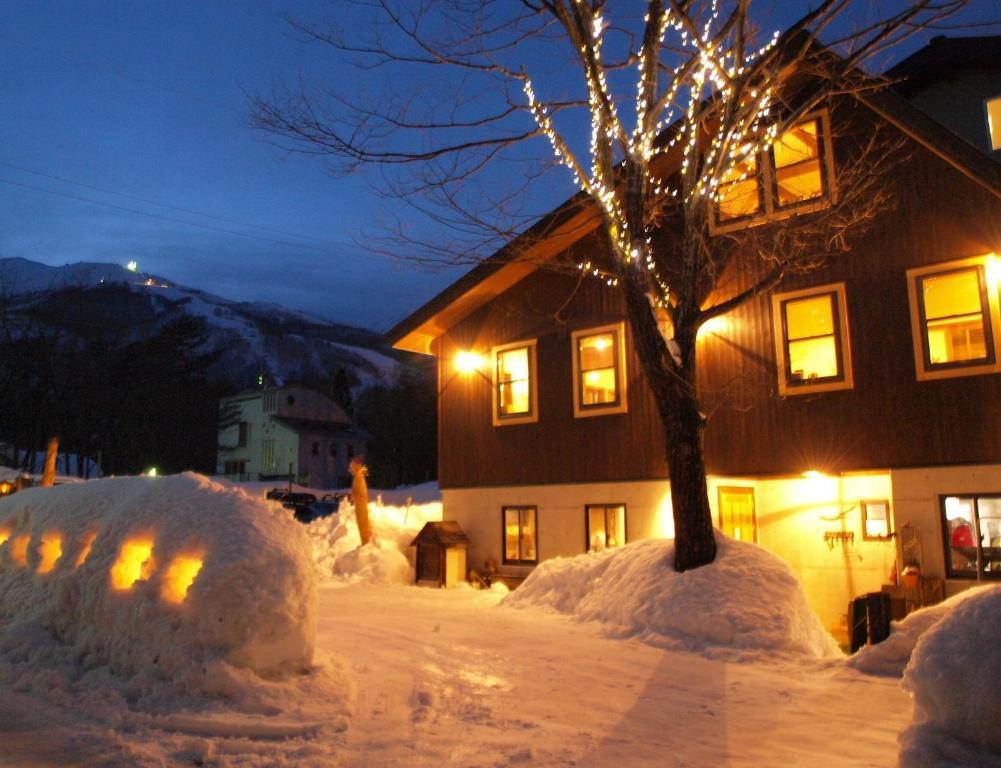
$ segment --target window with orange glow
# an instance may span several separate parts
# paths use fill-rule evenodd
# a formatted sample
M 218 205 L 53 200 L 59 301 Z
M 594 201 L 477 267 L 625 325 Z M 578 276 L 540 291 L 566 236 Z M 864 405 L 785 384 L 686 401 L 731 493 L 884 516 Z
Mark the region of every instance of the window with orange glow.
M 30 541 L 30 535 L 25 534 L 16 537 L 11 540 L 9 547 L 10 557 L 13 563 L 22 567 L 27 567 L 27 558 L 28 548 Z
M 625 361 L 623 345 L 624 325 L 620 323 L 612 325 L 578 331 L 572 333 L 575 410 L 575 417 L 619 413 L 626 411 L 624 368 Z
M 988 100 L 985 104 L 986 111 L 990 146 L 993 151 L 1001 151 L 1001 96 L 999 96 Z
M 110 572 L 111 586 L 117 590 L 127 590 L 132 588 L 136 581 L 148 579 L 156 566 L 152 557 L 153 542 L 151 538 L 142 537 L 127 540 L 122 544 L 119 555 Z
M 63 538 L 61 534 L 57 532 L 47 532 L 42 534 L 41 541 L 38 548 L 39 562 L 37 573 L 42 574 L 46 574 L 52 571 L 63 554 L 62 543 Z
M 511 506 L 503 508 L 504 542 L 504 564 L 524 564 L 533 565 L 538 561 L 537 546 L 537 527 L 536 523 L 537 509 L 533 506 Z
M 785 394 L 851 388 L 851 379 L 844 288 L 842 284 L 837 284 L 773 296 L 775 320 L 777 362 L 780 370 L 780 393 Z
M 994 353 L 987 330 L 989 326 L 988 304 L 982 267 L 972 267 L 939 274 L 918 277 L 926 360 L 929 367 L 989 361 Z
M 800 212 L 812 211 L 824 206 L 833 195 L 834 175 L 833 154 L 830 141 L 827 112 L 819 112 L 797 123 L 780 135 L 770 146 L 760 150 L 750 149 L 746 156 L 735 163 L 721 180 L 716 193 L 716 203 L 711 223 L 713 231 L 727 231 Z
M 73 567 L 77 568 L 84 564 L 87 560 L 90 554 L 94 542 L 96 538 L 96 532 L 92 532 L 85 535 L 81 542 L 81 548 Z
M 493 352 L 493 420 L 495 425 L 516 424 L 536 421 L 538 416 L 536 401 L 536 350 L 535 341 L 510 344 L 495 348 Z
M 169 565 L 163 578 L 162 596 L 165 601 L 175 604 L 181 604 L 187 596 L 188 591 L 203 566 L 203 559 L 201 555 L 178 555 Z
M 626 534 L 625 521 L 626 509 L 624 504 L 615 505 L 586 505 L 587 541 L 588 550 L 595 551 L 622 546 L 626 543 Z
M 10 535 L 10 531 L 7 529 L 0 529 L 0 545 L 2 545 L 9 539 Z

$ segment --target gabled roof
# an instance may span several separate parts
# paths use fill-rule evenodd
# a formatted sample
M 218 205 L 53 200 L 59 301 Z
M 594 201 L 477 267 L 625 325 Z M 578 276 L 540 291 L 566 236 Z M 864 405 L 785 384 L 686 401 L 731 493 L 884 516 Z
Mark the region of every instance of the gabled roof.
M 385 336 L 395 348 L 431 355 L 433 341 L 451 327 L 536 270 L 543 262 L 548 261 L 601 225 L 601 214 L 582 191 L 544 217 L 525 233 L 484 261 L 387 332 Z M 902 132 L 995 196 L 1001 199 L 1001 165 L 912 105 L 893 89 L 887 87 L 854 95 L 858 100 Z
M 953 37 L 937 36 L 927 45 L 894 66 L 885 73 L 888 78 L 901 81 L 893 87 L 905 96 L 909 96 L 932 82 L 939 80 L 953 72 L 978 69 L 1001 69 L 1001 36 L 987 36 Z
M 411 543 L 412 547 L 419 543 L 436 544 L 445 547 L 468 547 L 470 541 L 458 523 L 454 521 L 441 521 L 437 522 L 427 522 Z

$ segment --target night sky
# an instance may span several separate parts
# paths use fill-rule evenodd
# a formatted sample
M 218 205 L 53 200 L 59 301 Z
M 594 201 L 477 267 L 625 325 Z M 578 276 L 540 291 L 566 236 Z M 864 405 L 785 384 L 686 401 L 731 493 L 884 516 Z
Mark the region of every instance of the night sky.
M 0 257 L 22 257 L 53 265 L 82 261 L 138 262 L 140 269 L 233 299 L 271 301 L 347 323 L 385 330 L 458 276 L 458 271 L 431 273 L 368 253 L 355 242 L 389 204 L 374 193 L 365 173 L 337 179 L 319 158 L 285 152 L 251 126 L 248 94 L 268 93 L 277 82 L 294 82 L 301 72 L 313 78 L 358 77 L 320 49 L 302 44 L 282 18 L 288 12 L 315 17 L 340 4 L 173 0 L 169 2 L 19 2 L 4 0 L 0 40 Z M 975 0 L 964 18 L 973 21 L 998 20 L 997 0 Z M 931 37 L 927 34 L 887 60 L 894 60 Z

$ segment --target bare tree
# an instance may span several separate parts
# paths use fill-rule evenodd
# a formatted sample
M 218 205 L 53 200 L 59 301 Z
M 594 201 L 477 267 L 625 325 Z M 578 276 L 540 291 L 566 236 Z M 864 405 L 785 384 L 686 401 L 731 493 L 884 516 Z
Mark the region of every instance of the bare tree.
M 389 246 L 404 245 L 411 257 L 454 263 L 457 252 L 481 258 L 484 248 L 508 242 L 532 214 L 515 205 L 523 196 L 519 185 L 492 194 L 471 182 L 492 164 L 506 163 L 507 177 L 533 181 L 538 168 L 519 146 L 532 139 L 547 139 L 557 163 L 567 168 L 580 191 L 562 210 L 580 206 L 598 215 L 608 242 L 608 258 L 576 267 L 623 290 L 637 352 L 658 407 L 666 441 L 676 535 L 676 570 L 684 570 L 713 561 L 715 549 L 702 448 L 704 421 L 696 386 L 696 336 L 708 321 L 771 289 L 787 274 L 816 267 L 826 256 L 849 249 L 849 237 L 864 228 L 884 203 L 874 172 L 893 150 L 872 137 L 856 142 L 850 164 L 839 163 L 838 194 L 829 204 L 798 216 L 794 226 L 769 225 L 735 231 L 713 226 L 722 208 L 733 206 L 764 153 L 818 107 L 878 84 L 858 70 L 862 61 L 955 14 L 967 0 L 907 0 L 882 13 L 880 3 L 820 0 L 796 23 L 763 39 L 750 0 L 661 0 L 610 4 L 600 0 L 526 0 L 507 2 L 365 0 L 348 28 L 293 20 L 294 27 L 309 40 L 329 45 L 359 68 L 357 82 L 385 87 L 377 93 L 337 87 L 318 96 L 308 85 L 254 101 L 255 123 L 296 149 L 332 157 L 341 172 L 365 163 L 382 166 L 388 192 L 458 236 L 445 248 L 401 224 L 390 236 Z M 537 227 L 522 232 L 502 257 L 523 258 L 530 238 L 546 234 Z M 736 269 L 746 278 L 739 289 L 727 292 L 722 275 Z M 528 65 L 555 79 L 543 94 Z M 568 85 L 560 69 L 576 73 L 576 88 Z

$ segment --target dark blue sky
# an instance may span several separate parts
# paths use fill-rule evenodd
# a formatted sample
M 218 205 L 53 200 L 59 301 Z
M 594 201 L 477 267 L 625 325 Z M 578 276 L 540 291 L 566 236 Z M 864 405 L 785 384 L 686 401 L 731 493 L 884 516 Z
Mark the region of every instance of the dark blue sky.
M 0 257 L 23 257 L 54 265 L 83 260 L 125 262 L 136 258 L 141 269 L 234 299 L 273 301 L 340 321 L 384 330 L 454 279 L 458 273 L 429 273 L 366 253 L 351 238 L 378 218 L 383 201 L 370 192 L 363 177 L 333 178 L 318 158 L 284 153 L 251 127 L 246 94 L 266 92 L 280 79 L 293 80 L 300 71 L 340 78 L 358 75 L 335 67 L 331 58 L 297 40 L 281 17 L 290 7 L 310 17 L 339 4 L 176 0 L 169 2 L 61 2 L 4 0 L 0 42 Z M 978 21 L 999 17 L 996 0 L 974 0 L 967 17 Z

